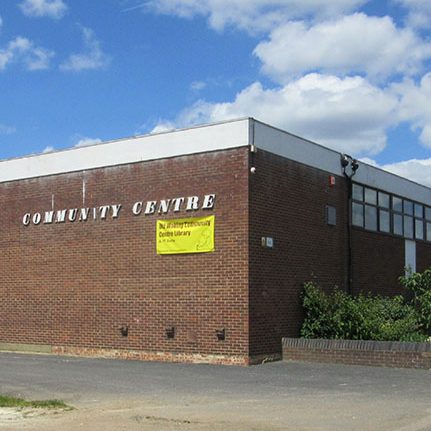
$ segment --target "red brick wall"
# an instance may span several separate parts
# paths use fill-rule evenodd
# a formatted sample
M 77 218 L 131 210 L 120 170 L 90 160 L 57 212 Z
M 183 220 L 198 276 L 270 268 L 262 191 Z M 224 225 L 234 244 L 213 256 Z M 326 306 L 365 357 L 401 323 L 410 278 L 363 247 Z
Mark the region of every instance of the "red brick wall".
M 352 228 L 353 262 L 353 279 L 352 292 L 356 294 L 361 291 L 366 292 L 371 292 L 386 295 L 393 295 L 405 293 L 398 281 L 398 277 L 404 274 L 405 257 L 405 239 L 383 234 L 361 230 Z
M 248 148 L 231 150 L 127 165 L 0 184 L 1 226 L 0 249 L 0 342 L 42 344 L 61 346 L 139 350 L 158 352 L 246 357 L 248 350 Z M 156 219 L 177 218 L 215 214 L 215 252 L 209 253 L 161 256 L 156 254 Z M 83 207 L 83 179 L 86 184 L 86 206 L 90 207 L 108 204 L 122 204 L 119 219 L 33 226 L 23 226 L 22 221 L 23 213 L 50 210 L 53 195 L 56 209 Z M 206 194 L 217 194 L 215 209 L 164 215 L 134 216 L 130 210 L 134 202 Z M 218 341 L 214 330 L 226 327 L 226 341 Z M 167 339 L 164 329 L 173 326 L 176 330 L 175 339 Z M 129 337 L 122 337 L 119 330 L 122 325 L 129 325 Z
M 250 179 L 250 355 L 261 355 L 281 352 L 281 337 L 286 336 L 297 336 L 303 319 L 302 309 L 300 303 L 300 294 L 304 282 L 314 280 L 325 288 L 331 288 L 335 285 L 345 286 L 347 262 L 346 247 L 346 232 L 347 190 L 344 178 L 337 176 L 335 187 L 329 187 L 329 173 L 300 164 L 263 151 L 258 150 L 252 157 L 252 165 L 256 167 L 256 172 Z M 325 208 L 328 204 L 337 207 L 337 226 L 330 226 L 326 224 Z M 261 247 L 261 236 L 270 236 L 274 238 L 274 249 Z
M 417 256 L 416 265 L 416 269 L 418 272 L 422 272 L 427 269 L 431 268 L 431 244 L 424 242 L 420 241 L 416 241 L 416 250 Z
M 385 367 L 431 369 L 431 349 L 429 343 L 378 342 L 372 341 L 342 340 L 296 339 L 289 339 L 287 338 L 282 340 L 283 346 L 283 360 L 289 360 L 309 362 L 328 363 L 335 363 L 349 365 L 378 366 Z

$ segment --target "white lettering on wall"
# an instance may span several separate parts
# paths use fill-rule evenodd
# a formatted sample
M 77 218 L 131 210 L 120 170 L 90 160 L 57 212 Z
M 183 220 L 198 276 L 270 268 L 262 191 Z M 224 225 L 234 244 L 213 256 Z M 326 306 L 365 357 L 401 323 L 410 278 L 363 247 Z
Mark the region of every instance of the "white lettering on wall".
M 143 203 L 142 201 L 138 201 L 137 203 L 136 201 L 132 208 L 132 211 L 134 215 L 140 215 L 141 211 L 142 211 L 142 207 Z
M 170 203 L 172 201 L 169 199 L 167 200 L 160 200 L 158 212 L 159 214 L 163 213 L 164 214 L 168 212 Z
M 122 205 L 120 204 L 116 205 L 113 205 L 111 206 L 112 210 L 112 218 L 118 218 L 119 213 Z
M 180 211 L 180 209 L 185 200 L 184 197 L 180 197 L 172 200 L 173 204 L 174 202 L 174 207 L 173 211 L 176 212 Z
M 157 201 L 147 201 L 145 211 L 145 215 L 153 214 L 155 212 Z
M 199 197 L 197 196 L 192 196 L 187 198 L 187 204 L 186 211 L 196 210 L 199 209 Z
M 45 211 L 43 223 L 46 224 L 51 224 L 53 222 L 54 216 L 54 211 Z
M 58 210 L 56 213 L 56 223 L 61 223 L 65 222 L 66 214 L 67 210 L 66 209 L 64 210 Z
M 30 213 L 26 213 L 23 217 L 22 221 L 25 226 L 28 226 L 30 223 L 31 218 L 31 214 Z
M 23 215 L 22 222 L 24 226 L 44 224 L 62 223 L 79 221 L 86 222 L 92 219 L 95 221 L 99 220 L 116 219 L 120 217 L 121 204 L 111 204 L 92 207 L 58 209 L 41 212 L 28 212 Z M 195 211 L 200 209 L 205 210 L 214 209 L 215 205 L 216 194 L 206 194 L 202 199 L 198 196 L 180 197 L 167 199 L 143 201 L 137 201 L 132 205 L 131 210 L 133 215 L 138 216 L 143 213 L 146 215 L 176 213 L 182 211 Z
M 41 214 L 37 212 L 38 213 L 34 213 L 33 218 L 32 217 L 33 224 L 38 225 L 41 221 Z
M 202 209 L 211 209 L 214 207 L 215 201 L 215 194 L 204 195 L 204 200 L 203 202 Z

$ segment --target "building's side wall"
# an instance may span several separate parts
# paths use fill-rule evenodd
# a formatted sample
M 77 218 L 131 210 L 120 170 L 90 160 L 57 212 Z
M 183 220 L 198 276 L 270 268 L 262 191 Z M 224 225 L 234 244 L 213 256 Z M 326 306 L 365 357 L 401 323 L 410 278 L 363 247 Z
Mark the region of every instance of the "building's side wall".
M 383 295 L 392 295 L 401 294 L 404 292 L 398 281 L 398 277 L 404 274 L 405 257 L 404 250 L 405 239 L 389 235 L 352 228 L 352 248 L 353 274 L 352 293 L 356 294 L 360 292 L 371 292 Z
M 81 347 L 85 353 L 115 349 L 148 352 L 148 358 L 178 357 L 182 360 L 227 358 L 224 362 L 248 362 L 248 147 L 216 152 L 18 181 L 0 184 L 0 268 L 0 343 L 38 344 L 62 347 L 78 353 Z M 215 252 L 177 255 L 156 255 L 156 219 L 194 217 L 215 214 Z M 104 220 L 23 226 L 22 219 L 24 213 L 67 208 L 96 207 L 110 204 L 121 204 L 120 216 L 113 220 L 110 215 Z M 216 193 L 216 201 L 214 210 L 182 211 L 165 215 L 132 215 L 134 202 Z M 215 330 L 226 329 L 226 341 L 217 341 Z M 175 327 L 175 338 L 168 339 L 165 332 L 168 327 Z M 128 337 L 121 336 L 120 327 L 129 326 Z
M 252 155 L 251 165 L 256 167 L 256 173 L 250 177 L 250 354 L 256 356 L 281 352 L 281 337 L 286 336 L 294 337 L 298 335 L 303 318 L 300 298 L 303 282 L 314 280 L 326 288 L 346 285 L 347 251 L 346 227 L 347 197 L 347 187 L 344 177 L 335 177 L 336 182 L 335 186 L 330 186 L 329 173 L 316 169 L 258 149 L 257 153 Z M 334 206 L 337 211 L 336 226 L 329 226 L 326 222 L 325 209 L 326 205 Z M 274 238 L 274 248 L 266 248 L 261 246 L 261 238 L 268 236 Z

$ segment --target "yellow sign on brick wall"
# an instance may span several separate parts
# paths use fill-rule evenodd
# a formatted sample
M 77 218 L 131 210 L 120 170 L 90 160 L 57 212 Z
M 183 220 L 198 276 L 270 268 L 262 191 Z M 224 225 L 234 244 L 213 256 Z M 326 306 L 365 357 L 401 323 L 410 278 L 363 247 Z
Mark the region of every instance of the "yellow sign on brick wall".
M 209 217 L 190 218 L 167 220 L 158 220 L 157 225 L 156 234 L 157 254 L 174 254 L 191 253 L 214 252 L 214 236 L 215 216 L 207 216 Z

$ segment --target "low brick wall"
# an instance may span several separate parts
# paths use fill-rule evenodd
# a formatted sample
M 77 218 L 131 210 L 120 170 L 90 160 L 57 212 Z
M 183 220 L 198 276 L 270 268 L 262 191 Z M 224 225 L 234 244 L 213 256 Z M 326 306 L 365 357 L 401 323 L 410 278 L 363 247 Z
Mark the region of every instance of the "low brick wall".
M 412 368 L 431 369 L 431 343 L 390 342 L 376 341 L 338 340 L 283 338 L 282 342 L 283 360 L 293 360 L 311 362 L 336 363 L 354 365 L 377 366 L 403 368 Z

